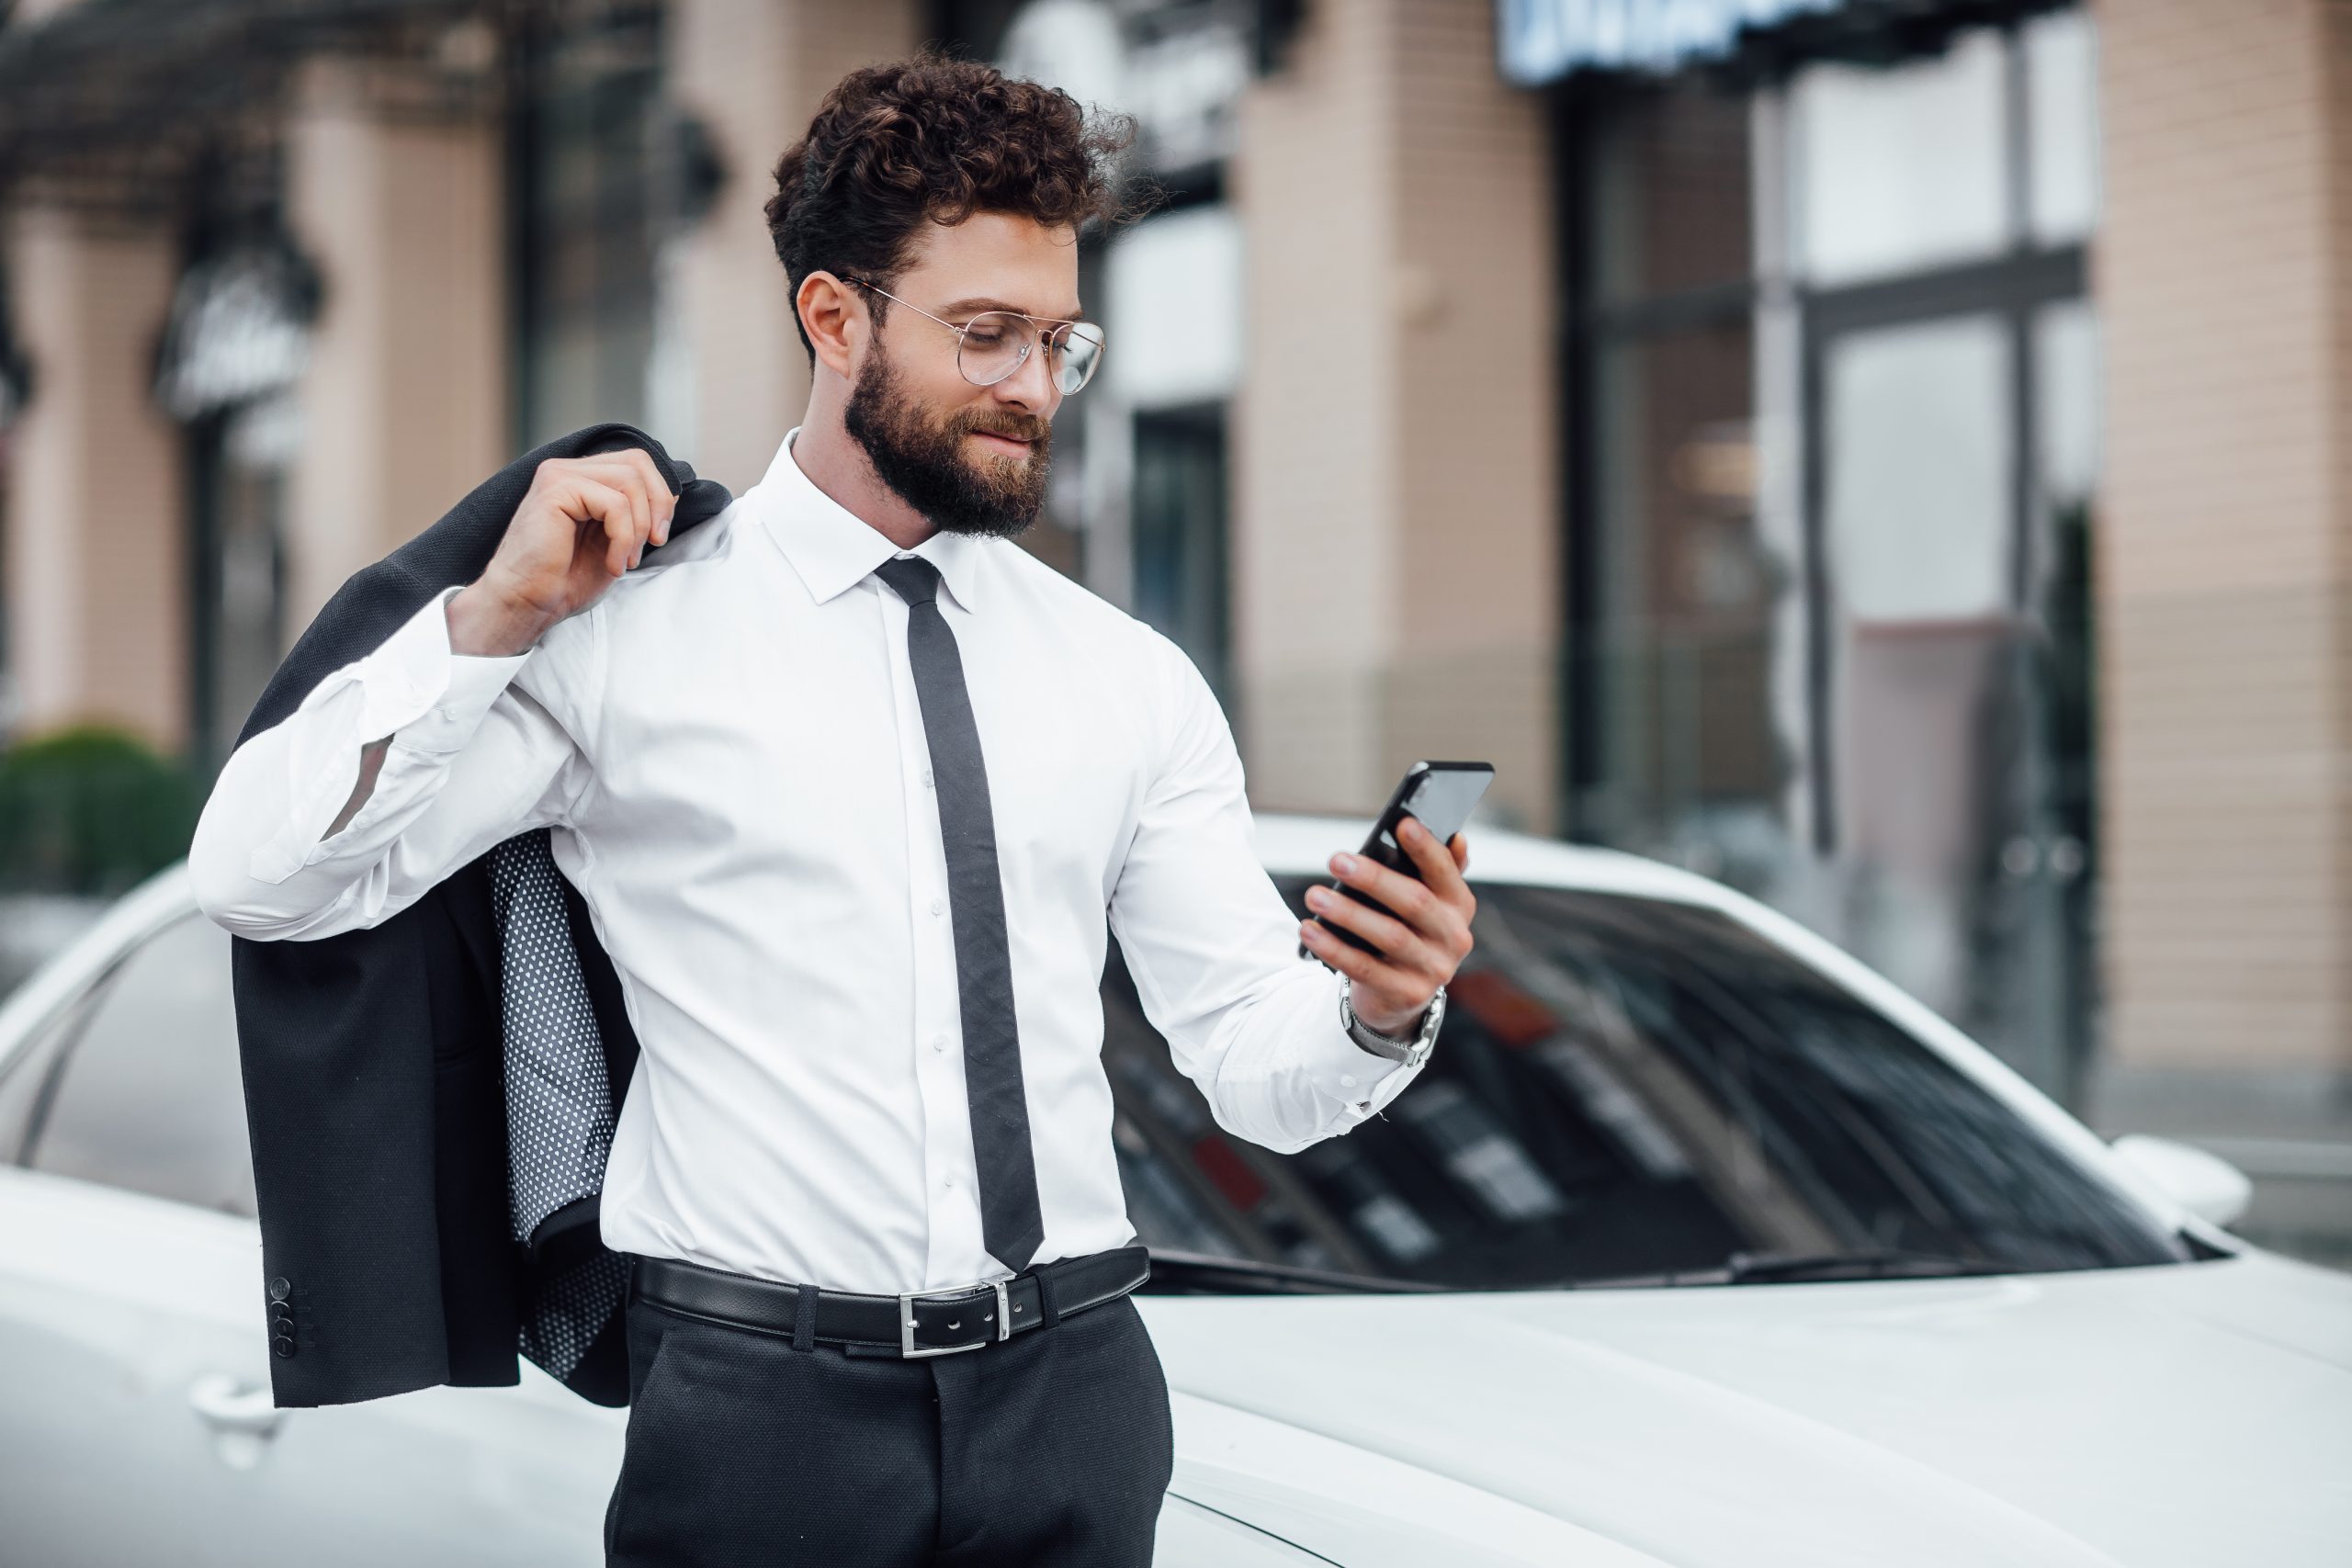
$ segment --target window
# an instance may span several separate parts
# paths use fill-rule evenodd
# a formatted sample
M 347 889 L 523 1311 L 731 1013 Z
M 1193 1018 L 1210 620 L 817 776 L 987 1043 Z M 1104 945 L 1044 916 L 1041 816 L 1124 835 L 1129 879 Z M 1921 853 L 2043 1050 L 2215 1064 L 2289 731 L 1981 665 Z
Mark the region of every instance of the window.
M 1892 68 L 1821 65 L 1802 73 L 1793 90 L 1796 227 L 1802 269 L 1815 284 L 1844 283 L 1917 270 L 1928 265 L 1992 256 L 2008 243 L 2011 208 L 2006 180 L 2013 129 L 2006 110 L 2005 52 L 2000 34 L 1985 29 L 1958 39 L 1945 54 Z
M 653 6 L 625 5 L 551 17 L 522 40 L 526 89 L 512 121 L 517 204 L 514 229 L 521 338 L 521 445 L 528 448 L 570 430 L 605 420 L 643 423 L 648 419 L 656 303 L 653 195 L 657 184 L 650 154 L 659 100 L 660 12 Z
M 1119 426 L 1125 425 L 1128 582 L 1102 584 L 1110 596 L 1184 649 L 1239 728 L 1230 671 L 1227 400 L 1238 384 L 1244 357 L 1246 294 L 1242 227 L 1229 207 L 1208 201 L 1161 213 L 1114 235 L 1104 247 L 1102 279 L 1110 345 L 1102 375 L 1109 380 L 1085 415 L 1090 443 L 1099 431 L 1112 436 L 1101 453 L 1107 474 L 1118 464 Z
M 1513 1289 L 1723 1269 L 1734 1252 L 1808 1256 L 1894 1249 L 1929 1253 L 1995 1272 L 2159 1264 L 2186 1257 L 2180 1247 L 1962 1072 L 1841 988 L 1727 917 L 1668 902 L 1537 887 L 1482 885 L 1475 953 L 1453 985 L 1442 1043 L 1423 1077 L 1381 1117 L 1288 1157 L 1226 1136 L 1143 1018 L 1122 964 L 1107 973 L 1105 1063 L 1114 1085 L 1120 1163 L 1141 1240 L 1157 1247 L 1462 1289 Z M 1302 915 L 1306 881 L 1283 878 L 1283 894 Z
M 17 1052 L 0 1076 L 0 1163 L 23 1164 L 34 1129 L 45 1120 L 62 1071 L 65 1055 L 79 1036 L 104 989 L 103 985 L 85 991 L 62 1009 Z
M 25 1134 L 23 1161 L 39 1170 L 251 1217 L 255 1206 L 233 1012 L 228 933 L 198 916 L 174 922 L 139 947 L 96 991 L 77 1038 L 69 1037 Z
M 1789 662 L 1774 637 L 1798 574 L 1789 554 L 1762 532 L 1758 498 L 1752 133 L 1747 102 L 1699 83 L 1622 87 L 1583 99 L 1570 129 L 1582 185 L 1569 305 L 1578 341 L 1569 405 L 1581 412 L 1583 459 L 1570 466 L 1579 520 L 1570 536 L 1569 798 L 1565 816 L 1576 836 L 1686 860 L 1717 874 L 1736 874 L 1724 856 L 1777 843 L 1794 748 L 1782 739 L 1772 683 Z
M 1186 411 L 1137 412 L 1134 419 L 1134 491 L 1132 516 L 1135 587 L 1133 613 L 1176 642 L 1192 658 L 1222 702 L 1230 702 L 1226 503 L 1227 470 L 1224 420 L 1221 406 Z
M 1673 860 L 1792 909 L 1981 1039 L 2047 1091 L 2068 1099 L 2097 1036 L 2088 789 L 2092 739 L 2087 543 L 2096 487 L 2096 337 L 2085 291 L 2085 254 L 2098 213 L 2093 26 L 2071 10 L 2006 27 L 1963 29 L 1941 48 L 1876 65 L 1815 62 L 1750 92 L 1692 74 L 1670 82 L 1585 84 L 1556 99 L 1568 235 L 1570 465 L 1563 818 L 1573 836 Z
M 282 540 L 287 484 L 300 445 L 299 416 L 291 398 L 281 394 L 197 420 L 190 427 L 191 553 L 195 592 L 196 750 L 207 770 L 215 771 L 233 749 L 235 739 L 281 659 L 285 566 Z

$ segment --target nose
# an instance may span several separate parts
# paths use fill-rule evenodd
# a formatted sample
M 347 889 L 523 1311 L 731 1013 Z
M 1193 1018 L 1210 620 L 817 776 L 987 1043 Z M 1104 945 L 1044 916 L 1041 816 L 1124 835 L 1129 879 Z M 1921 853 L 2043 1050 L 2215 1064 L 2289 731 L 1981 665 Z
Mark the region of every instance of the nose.
M 1044 343 L 1033 340 L 1024 357 L 1014 371 L 989 388 L 1000 403 L 1033 414 L 1050 417 L 1062 397 L 1048 367 L 1048 354 Z

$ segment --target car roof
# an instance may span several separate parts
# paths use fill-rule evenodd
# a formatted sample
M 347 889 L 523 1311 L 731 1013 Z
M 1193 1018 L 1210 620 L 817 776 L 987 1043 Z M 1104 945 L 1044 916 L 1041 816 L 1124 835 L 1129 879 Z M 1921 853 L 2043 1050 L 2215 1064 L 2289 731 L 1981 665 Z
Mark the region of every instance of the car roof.
M 1563 842 L 1473 820 L 1464 832 L 1471 850 L 1471 880 L 1526 884 L 1643 896 L 1708 905 L 1718 905 L 1725 889 L 1698 875 L 1664 863 L 1621 852 Z M 1256 814 L 1256 842 L 1261 861 L 1274 874 L 1328 876 L 1327 859 L 1335 851 L 1361 846 L 1373 818 L 1268 810 Z

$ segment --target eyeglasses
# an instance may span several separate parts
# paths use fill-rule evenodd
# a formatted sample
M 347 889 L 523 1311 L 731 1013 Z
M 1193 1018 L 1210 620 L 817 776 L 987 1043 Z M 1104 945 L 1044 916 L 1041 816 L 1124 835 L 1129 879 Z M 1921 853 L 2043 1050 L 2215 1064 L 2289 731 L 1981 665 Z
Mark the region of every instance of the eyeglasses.
M 1036 318 L 1009 310 L 983 310 L 960 326 L 910 303 L 859 277 L 844 279 L 923 315 L 958 334 L 957 367 L 966 379 L 978 386 L 993 385 L 1018 372 L 1037 343 L 1046 345 L 1049 375 L 1063 396 L 1074 394 L 1089 381 L 1101 362 L 1106 345 L 1102 330 L 1092 322 Z

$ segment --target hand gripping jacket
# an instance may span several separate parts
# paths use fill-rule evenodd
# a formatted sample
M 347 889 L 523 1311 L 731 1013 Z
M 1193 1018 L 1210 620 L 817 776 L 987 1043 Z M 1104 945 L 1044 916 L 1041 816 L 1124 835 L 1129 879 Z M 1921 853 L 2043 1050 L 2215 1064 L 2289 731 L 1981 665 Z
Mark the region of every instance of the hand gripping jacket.
M 232 940 L 233 987 L 256 1183 L 276 1404 L 285 1406 L 350 1403 L 438 1384 L 498 1385 L 519 1382 L 518 1352 L 594 1403 L 626 1404 L 625 1262 L 600 1243 L 597 1205 L 614 1122 L 639 1052 L 612 964 L 596 940 L 582 900 L 554 865 L 545 829 L 503 840 L 380 925 L 316 940 Z M 474 581 L 486 567 L 542 461 L 636 447 L 648 451 L 678 496 L 670 541 L 723 512 L 732 498 L 628 424 L 598 424 L 559 438 L 502 468 L 424 532 L 343 584 L 277 670 L 238 740 L 281 723 L 325 676 L 374 649 L 440 590 Z M 655 563 L 667 546 L 647 547 L 639 569 Z

